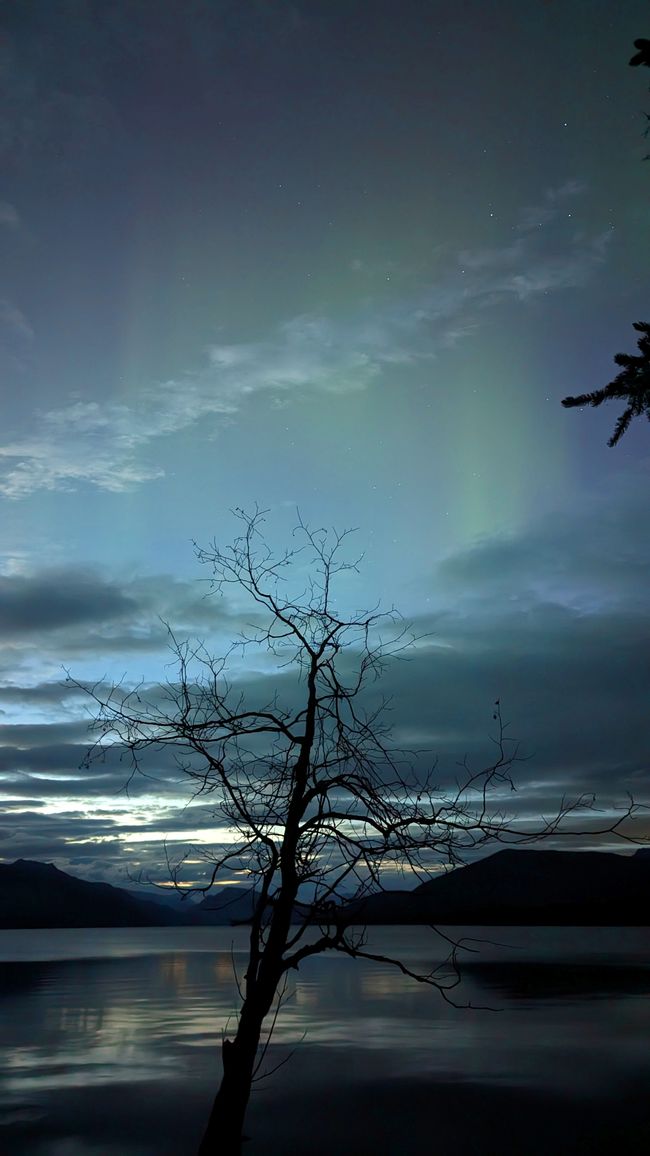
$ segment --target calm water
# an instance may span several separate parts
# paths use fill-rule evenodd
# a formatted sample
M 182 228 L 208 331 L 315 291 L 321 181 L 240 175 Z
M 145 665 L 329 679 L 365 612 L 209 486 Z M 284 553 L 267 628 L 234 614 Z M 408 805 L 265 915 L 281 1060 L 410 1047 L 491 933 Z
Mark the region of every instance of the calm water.
M 650 929 L 489 929 L 462 932 L 491 940 L 463 953 L 464 979 L 454 998 L 483 1008 L 450 1008 L 436 991 L 408 979 L 387 965 L 354 962 L 335 955 L 309 959 L 291 982 L 266 1059 L 266 1069 L 289 1060 L 255 1088 L 248 1124 L 247 1156 L 335 1152 L 379 1156 L 436 1152 L 452 1144 L 456 1154 L 598 1153 L 650 1150 Z M 233 1024 L 237 998 L 233 969 L 244 971 L 245 929 L 0 931 L 0 1156 L 192 1156 L 218 1077 L 220 1036 Z M 371 947 L 427 971 L 444 956 L 444 944 L 427 928 L 371 928 Z

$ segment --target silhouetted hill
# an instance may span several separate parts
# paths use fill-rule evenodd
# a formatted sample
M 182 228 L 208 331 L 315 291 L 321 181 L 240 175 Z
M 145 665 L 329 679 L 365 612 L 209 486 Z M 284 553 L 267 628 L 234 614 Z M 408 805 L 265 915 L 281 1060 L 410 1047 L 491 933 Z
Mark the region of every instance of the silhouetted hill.
M 201 921 L 211 925 L 229 925 L 235 923 L 251 921 L 255 896 L 252 889 L 229 886 L 225 886 L 211 891 L 202 902 L 198 904 L 196 909 Z
M 141 901 L 159 904 L 185 915 L 189 914 L 197 909 L 198 905 L 193 897 L 187 896 L 183 899 L 182 892 L 178 891 L 171 886 L 165 887 L 145 884 L 134 887 L 130 886 L 124 889 L 132 897 Z
M 372 924 L 493 924 L 650 925 L 650 846 L 627 856 L 604 852 L 574 852 L 506 849 L 424 883 L 410 891 L 386 891 L 346 908 L 347 921 Z M 254 894 L 229 887 L 217 889 L 200 903 L 175 909 L 167 902 L 149 900 L 108 884 L 81 881 L 49 864 L 20 859 L 12 864 L 0 864 L 0 928 L 225 925 L 250 920 Z
M 216 889 L 201 903 L 181 902 L 180 897 L 152 888 L 150 892 L 122 889 L 103 883 L 88 882 L 76 878 L 50 864 L 27 860 L 19 860 L 12 864 L 0 864 L 0 928 L 144 926 L 216 926 L 248 921 L 252 917 L 253 893 L 229 887 Z
M 650 925 L 650 848 L 644 848 L 629 856 L 605 852 L 582 852 L 506 849 L 422 884 L 413 890 L 378 893 L 349 909 L 349 917 L 367 923 L 512 924 Z
M 80 880 L 48 864 L 27 860 L 19 860 L 12 864 L 0 864 L 0 928 L 154 926 L 182 925 L 192 921 L 164 905 L 134 897 L 126 891 L 104 883 L 93 883 Z

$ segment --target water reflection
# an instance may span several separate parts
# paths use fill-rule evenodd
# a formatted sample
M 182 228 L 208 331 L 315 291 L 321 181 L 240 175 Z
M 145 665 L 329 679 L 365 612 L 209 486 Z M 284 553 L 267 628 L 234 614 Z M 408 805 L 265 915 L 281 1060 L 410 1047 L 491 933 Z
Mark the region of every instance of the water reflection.
M 410 1098 L 425 1081 L 429 1098 L 442 1088 L 488 1089 L 492 1106 L 498 1093 L 559 1097 L 564 1104 L 620 1096 L 650 1076 L 650 974 L 647 930 L 627 929 L 615 939 L 608 929 L 579 933 L 537 928 L 534 933 L 510 929 L 501 932 L 502 943 L 465 956 L 463 985 L 453 994 L 463 1002 L 492 1006 L 491 1012 L 450 1007 L 435 990 L 414 983 L 386 965 L 357 963 L 339 956 L 314 958 L 291 980 L 267 1057 L 271 1068 L 298 1044 L 295 1058 L 262 1088 L 252 1113 L 271 1148 L 248 1146 L 249 1156 L 286 1150 L 286 1128 L 296 1126 L 302 1105 L 326 1099 L 332 1130 L 344 1099 L 371 1086 L 389 1097 L 399 1087 Z M 217 1077 L 220 1036 L 233 1024 L 238 1001 L 234 968 L 244 973 L 243 936 L 221 928 L 193 933 L 153 929 L 135 932 L 73 933 L 77 949 L 66 932 L 39 933 L 39 960 L 28 960 L 31 933 L 0 933 L 0 952 L 16 957 L 0 964 L 0 1147 L 3 1156 L 88 1155 L 118 1153 L 122 1156 L 183 1156 L 192 1152 Z M 429 970 L 445 953 L 425 929 L 391 929 L 372 932 L 381 951 L 399 951 L 414 966 Z M 397 1153 L 388 1131 L 374 1137 L 374 1152 Z M 369 1145 L 373 1124 L 368 1119 L 366 1140 Z M 464 1150 L 456 1134 L 456 1153 Z

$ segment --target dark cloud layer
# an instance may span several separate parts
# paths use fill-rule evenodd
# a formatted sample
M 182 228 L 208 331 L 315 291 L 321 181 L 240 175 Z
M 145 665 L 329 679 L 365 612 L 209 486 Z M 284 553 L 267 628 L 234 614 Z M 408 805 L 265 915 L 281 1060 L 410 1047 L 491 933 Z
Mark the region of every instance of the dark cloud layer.
M 493 702 L 498 698 L 525 760 L 513 768 L 519 791 L 503 804 L 522 819 L 553 813 L 562 798 L 595 792 L 607 816 L 632 793 L 638 801 L 650 800 L 647 707 L 650 694 L 650 539 L 647 506 L 628 484 L 614 494 L 540 521 L 516 535 L 488 540 L 448 558 L 431 578 L 433 610 L 412 622 L 419 641 L 406 660 L 390 664 L 380 689 L 392 697 L 391 715 L 396 743 L 417 750 L 416 765 L 436 761 L 441 789 L 453 782 L 465 757 L 474 770 L 490 762 Z M 155 794 L 160 808 L 133 823 L 121 813 L 110 816 L 111 800 L 122 801 L 130 767 L 127 753 L 116 746 L 86 770 L 78 770 L 90 739 L 87 718 L 78 715 L 84 691 L 47 682 L 29 688 L 11 683 L 0 689 L 0 703 L 5 711 L 58 707 L 66 713 L 56 721 L 3 722 L 0 728 L 0 779 L 6 799 L 5 857 L 31 847 L 47 858 L 74 851 L 75 840 L 146 831 L 154 843 L 142 853 L 155 856 L 155 842 L 167 834 L 215 824 L 210 806 L 186 813 L 164 806 L 187 790 L 170 751 L 150 753 L 142 762 L 146 774 L 130 781 L 132 803 Z M 174 610 L 173 593 L 178 593 L 178 618 L 188 622 L 188 609 L 201 608 L 188 585 L 141 582 L 139 598 L 132 582 L 121 587 L 83 581 L 78 618 L 64 598 L 43 619 L 73 633 L 83 617 L 89 639 L 108 613 L 125 620 L 166 597 L 168 611 Z M 281 701 L 296 703 L 300 691 L 294 675 L 284 670 L 274 675 L 241 671 L 236 688 L 258 705 L 277 690 Z M 91 813 L 85 814 L 70 801 L 69 809 L 55 815 L 43 814 L 43 804 L 84 799 Z M 22 597 L 33 596 L 37 607 L 52 575 L 25 584 Z M 124 850 L 111 842 L 101 846 L 107 862 Z M 163 701 L 153 687 L 146 692 L 154 703 Z M 210 606 L 210 615 L 220 615 L 219 602 Z
M 169 629 L 172 625 L 178 638 L 193 637 L 206 638 L 226 631 L 228 639 L 237 634 L 244 624 L 225 599 L 211 597 L 209 583 L 185 581 L 164 575 L 122 579 L 105 577 L 97 571 L 70 566 L 26 574 L 0 575 L 0 672 L 5 674 L 4 685 L 0 685 L 0 712 L 20 704 L 45 710 L 76 696 L 73 688 L 65 686 L 65 670 L 84 662 L 93 664 L 138 661 L 168 652 L 171 641 Z M 61 671 L 61 681 L 51 678 L 46 682 L 17 682 L 16 673 L 43 667 L 44 662 L 52 672 Z
M 132 615 L 136 607 L 132 598 L 114 585 L 98 580 L 96 576 L 77 572 L 54 571 L 48 574 L 31 577 L 0 576 L 0 637 L 8 638 L 54 630 L 73 625 L 122 619 Z
M 643 611 L 648 609 L 648 576 L 650 572 L 650 508 L 645 497 L 650 476 L 646 467 L 635 473 L 618 479 L 613 493 L 598 492 L 587 502 L 569 497 L 566 509 L 549 514 L 522 533 L 491 537 L 478 542 L 441 563 L 436 580 L 445 588 L 459 591 L 463 598 L 472 597 L 492 602 L 497 598 L 538 601 L 544 599 L 581 606 L 585 609 L 616 603 Z

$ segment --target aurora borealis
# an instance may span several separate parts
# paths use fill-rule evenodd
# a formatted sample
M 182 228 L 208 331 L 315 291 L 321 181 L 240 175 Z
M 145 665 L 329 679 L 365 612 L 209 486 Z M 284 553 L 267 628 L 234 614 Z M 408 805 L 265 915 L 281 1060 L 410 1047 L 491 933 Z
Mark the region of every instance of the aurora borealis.
M 119 881 L 136 853 L 155 865 L 162 835 L 195 837 L 211 827 L 208 813 L 181 814 L 171 768 L 125 799 L 120 765 L 79 772 L 88 731 L 83 702 L 62 684 L 64 666 L 81 678 L 155 679 L 164 674 L 166 635 L 160 619 L 217 647 L 242 623 L 242 607 L 206 600 L 191 542 L 232 538 L 231 507 L 268 506 L 271 542 L 282 545 L 299 512 L 312 525 L 356 526 L 362 573 L 342 586 L 341 603 L 395 604 L 431 642 L 386 678 L 398 738 L 431 747 L 443 768 L 489 751 L 491 704 L 498 696 L 527 754 L 517 806 L 531 815 L 553 807 L 562 794 L 595 790 L 606 812 L 630 791 L 647 801 L 650 428 L 640 422 L 614 451 L 606 446 L 616 412 L 566 412 L 559 400 L 608 382 L 615 352 L 634 349 L 633 321 L 648 319 L 649 174 L 643 136 L 648 76 L 627 66 L 634 39 L 649 32 L 642 0 L 505 0 L 497 5 L 446 0 L 248 0 L 23 2 L 3 9 L 0 220 L 3 423 L 0 433 L 0 791 L 3 797 L 1 857 L 47 859 L 88 877 Z M 252 690 L 270 671 L 240 668 L 237 676 Z

